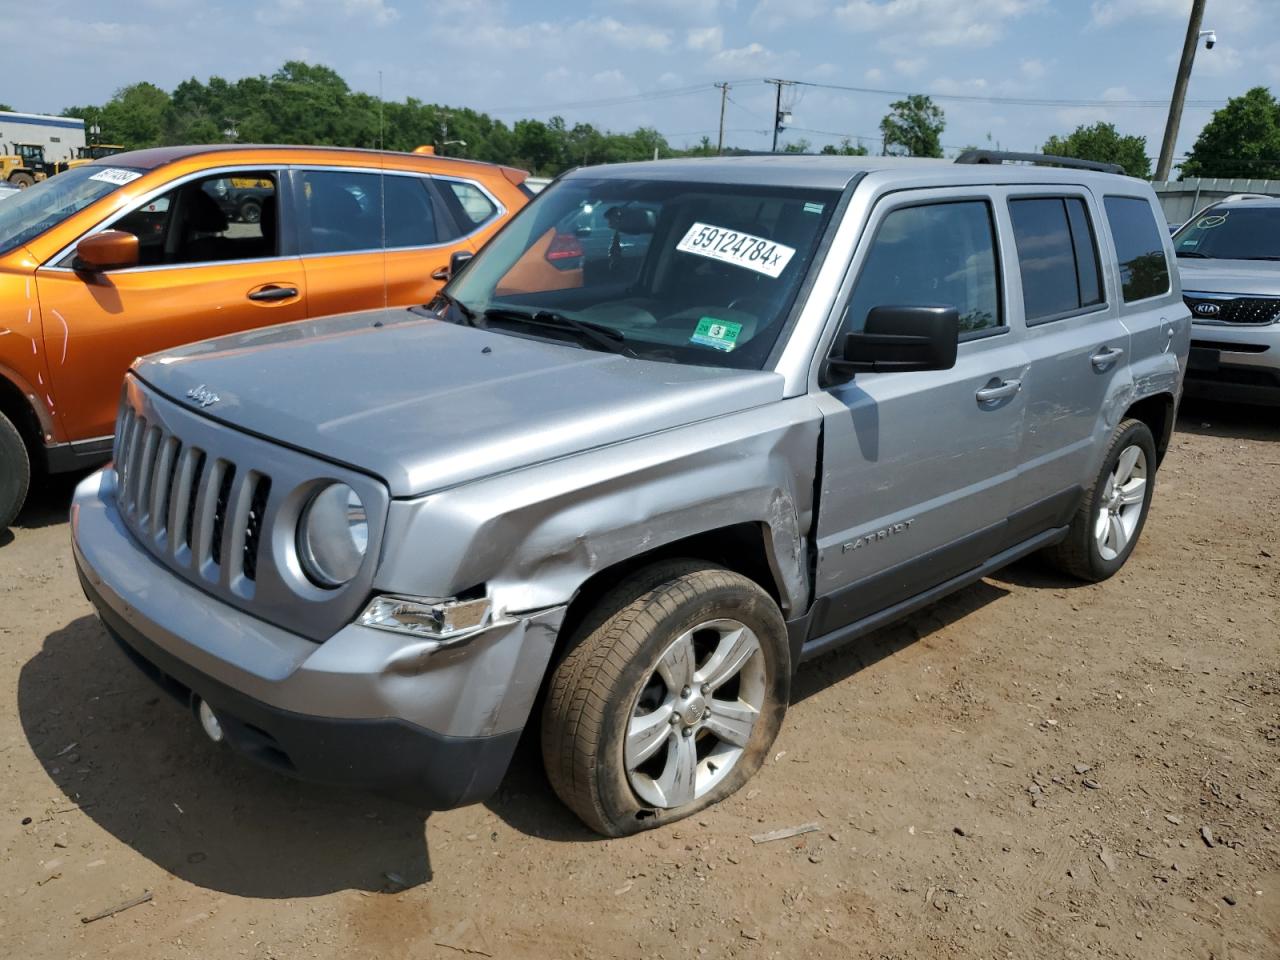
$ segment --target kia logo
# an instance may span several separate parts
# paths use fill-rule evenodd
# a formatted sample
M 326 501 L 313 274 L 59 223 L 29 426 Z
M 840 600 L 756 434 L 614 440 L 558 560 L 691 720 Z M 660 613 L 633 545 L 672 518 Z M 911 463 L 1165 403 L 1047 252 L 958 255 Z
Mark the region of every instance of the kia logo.
M 1210 317 L 1218 315 L 1221 311 L 1221 305 L 1214 303 L 1196 303 L 1193 308 L 1195 313 L 1200 316 Z

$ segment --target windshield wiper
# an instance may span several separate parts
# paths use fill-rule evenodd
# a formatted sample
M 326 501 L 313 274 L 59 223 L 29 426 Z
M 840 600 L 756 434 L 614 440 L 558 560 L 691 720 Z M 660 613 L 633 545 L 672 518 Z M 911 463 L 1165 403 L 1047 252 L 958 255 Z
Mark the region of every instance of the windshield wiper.
M 1176 256 L 1181 258 L 1184 257 L 1193 258 L 1210 259 L 1208 255 L 1202 253 L 1191 251 L 1177 251 Z
M 487 309 L 482 313 L 485 319 L 513 321 L 529 325 L 562 330 L 577 334 L 609 352 L 626 355 L 634 358 L 635 354 L 626 346 L 625 337 L 620 331 L 604 325 L 576 319 L 559 313 L 543 310 L 534 312 L 516 309 L 495 307 Z

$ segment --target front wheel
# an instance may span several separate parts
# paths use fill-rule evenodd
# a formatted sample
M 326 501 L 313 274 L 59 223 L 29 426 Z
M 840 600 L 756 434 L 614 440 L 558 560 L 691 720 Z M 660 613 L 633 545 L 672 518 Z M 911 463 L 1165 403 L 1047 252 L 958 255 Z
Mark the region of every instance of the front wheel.
M 22 437 L 12 423 L 4 414 L 0 412 L 0 530 L 6 528 L 15 519 L 25 500 L 30 482 L 30 464 L 27 449 Z
M 609 836 L 622 836 L 686 817 L 734 793 L 760 768 L 779 730 L 787 705 L 791 669 L 785 625 L 774 600 L 756 583 L 733 572 L 690 560 L 658 564 L 628 578 L 601 601 L 583 626 L 575 645 L 555 670 L 542 718 L 542 747 L 547 774 L 556 793 L 592 829 Z
M 26 173 L 13 173 L 9 179 L 11 184 L 21 189 L 25 189 L 33 185 L 35 181 L 31 175 Z
M 1155 443 L 1149 427 L 1141 421 L 1129 419 L 1119 424 L 1114 433 L 1098 476 L 1072 521 L 1067 539 L 1046 551 L 1047 558 L 1062 571 L 1089 582 L 1096 582 L 1109 578 L 1121 568 L 1132 552 L 1145 524 L 1154 488 L 1156 465 Z

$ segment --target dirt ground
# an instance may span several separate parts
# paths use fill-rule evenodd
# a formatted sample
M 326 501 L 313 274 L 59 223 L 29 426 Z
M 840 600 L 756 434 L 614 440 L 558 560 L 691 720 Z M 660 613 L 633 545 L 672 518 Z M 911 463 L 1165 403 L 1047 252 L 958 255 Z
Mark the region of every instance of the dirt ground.
M 211 746 L 185 712 L 155 691 L 107 640 L 75 582 L 65 517 L 70 481 L 41 492 L 0 547 L 0 957 L 53 958 L 561 957 L 803 957 L 807 958 L 1096 957 L 1280 958 L 1280 412 L 1203 405 L 1184 411 L 1139 549 L 1121 575 L 1100 586 L 1075 586 L 1027 561 L 857 645 L 802 668 L 792 709 L 770 761 L 747 790 L 695 820 L 622 841 L 591 837 L 553 798 L 528 743 L 498 796 L 487 805 L 429 815 L 387 799 L 289 782 Z M 819 828 L 798 838 L 753 844 L 752 835 L 812 823 Z M 150 892 L 152 900 L 91 924 L 81 920 Z

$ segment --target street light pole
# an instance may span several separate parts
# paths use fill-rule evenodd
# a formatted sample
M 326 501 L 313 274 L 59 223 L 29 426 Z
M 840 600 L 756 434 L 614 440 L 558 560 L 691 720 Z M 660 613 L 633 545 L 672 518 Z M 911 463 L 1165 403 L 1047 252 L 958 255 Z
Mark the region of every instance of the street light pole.
M 1200 35 L 1205 5 L 1205 0 L 1193 0 L 1187 31 L 1175 83 L 1155 178 L 1156 181 L 1166 181 L 1169 177 L 1188 84 Z

